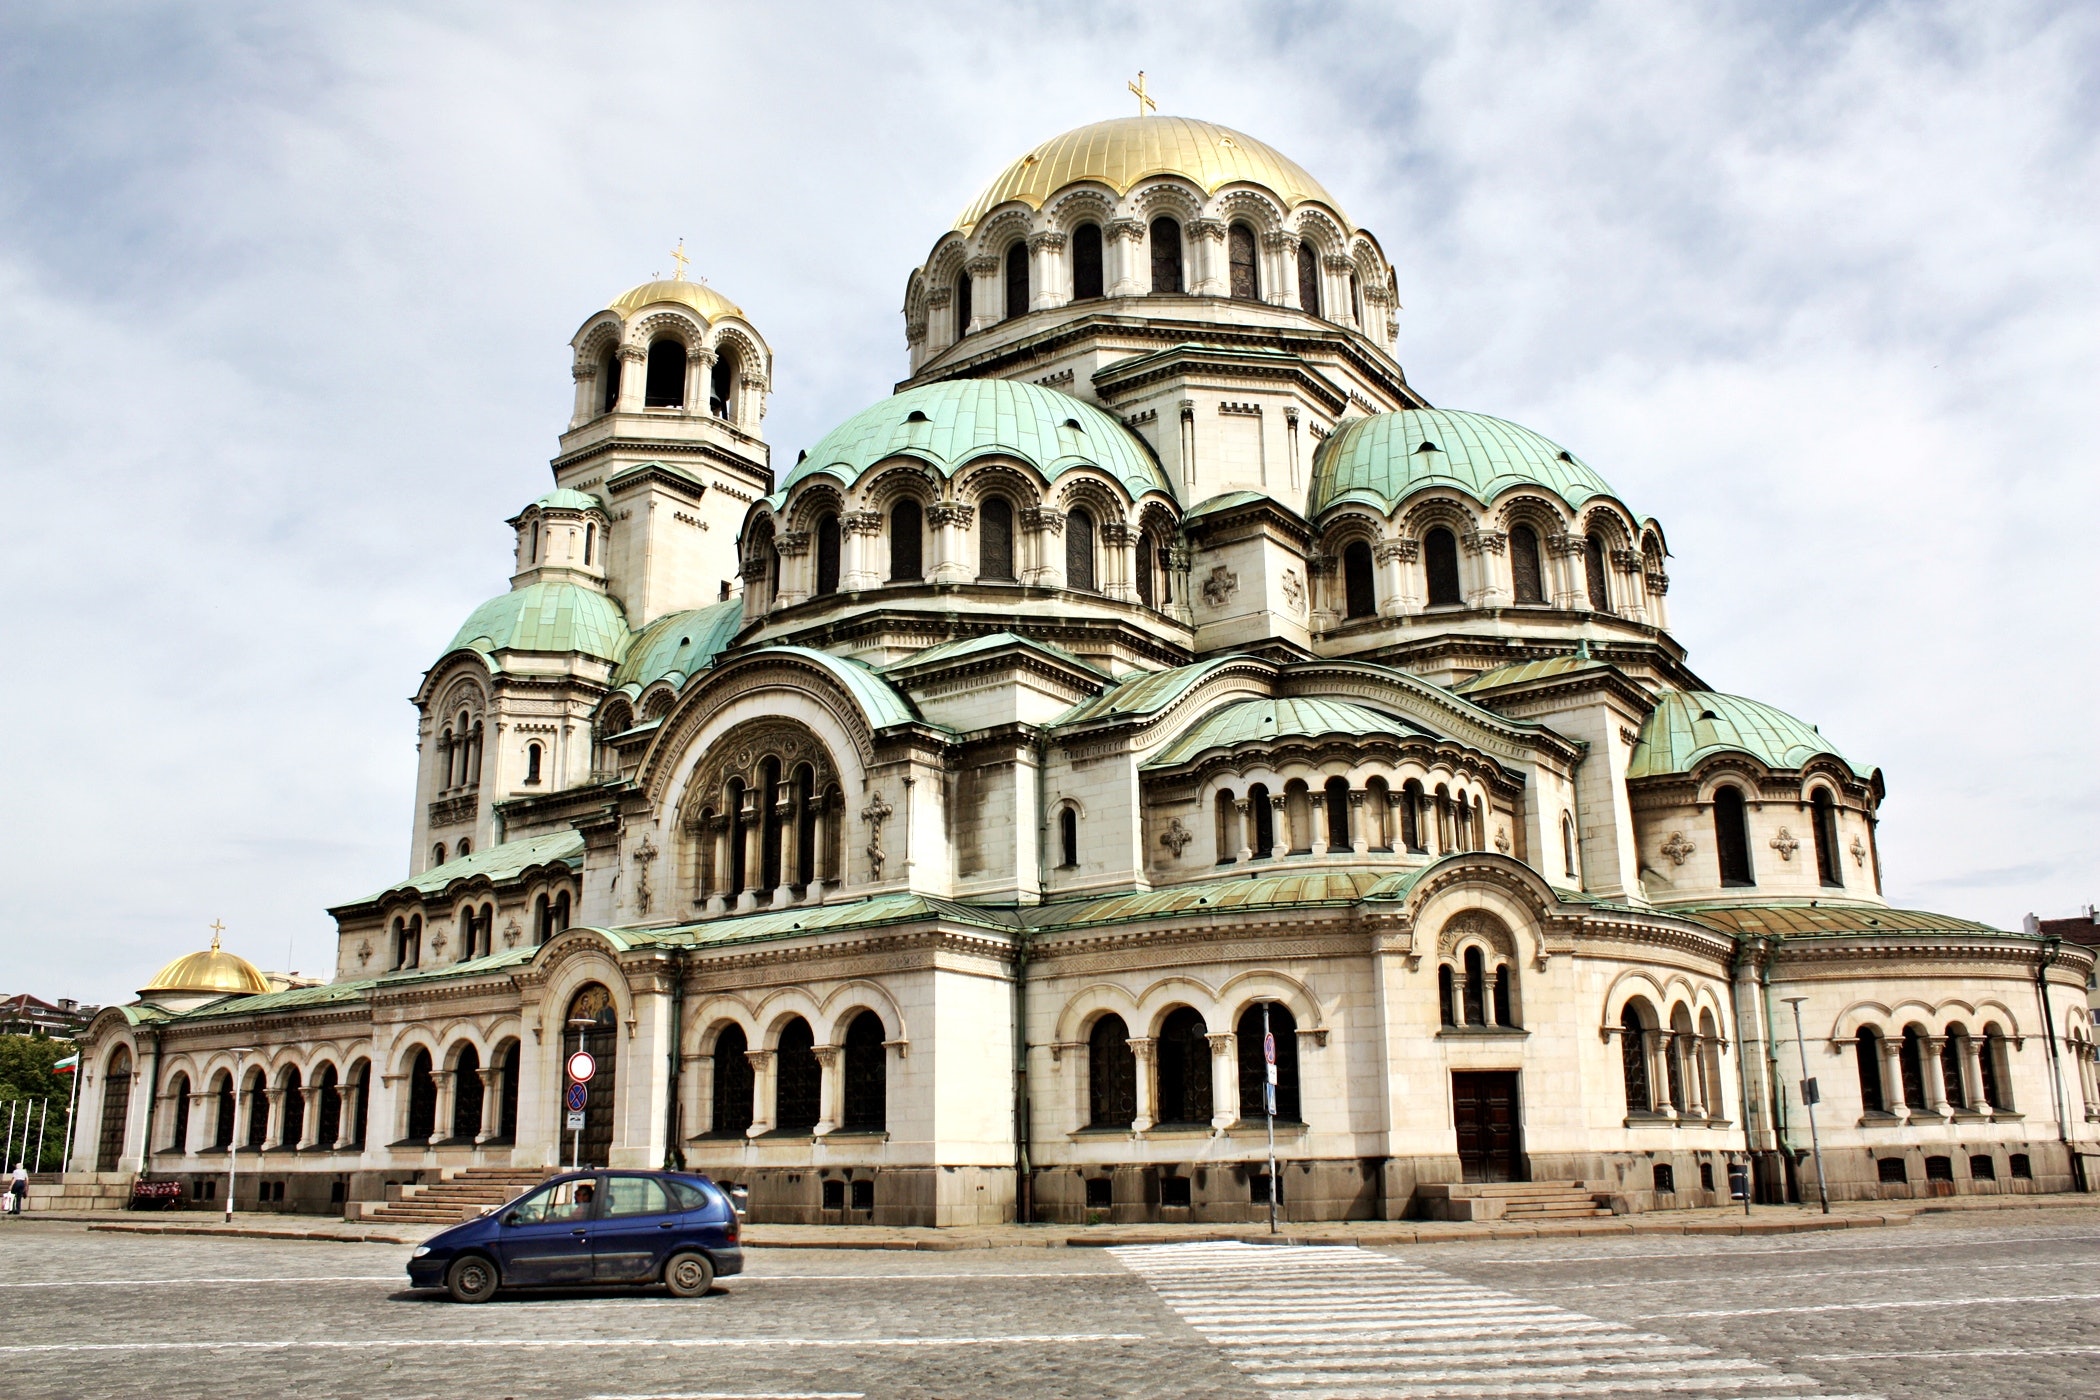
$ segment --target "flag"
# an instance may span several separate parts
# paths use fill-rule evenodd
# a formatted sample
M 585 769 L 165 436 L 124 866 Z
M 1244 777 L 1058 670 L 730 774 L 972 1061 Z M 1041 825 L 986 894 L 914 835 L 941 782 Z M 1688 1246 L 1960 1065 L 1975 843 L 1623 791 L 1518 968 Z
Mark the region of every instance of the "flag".
M 79 1060 L 78 1052 L 58 1061 L 52 1067 L 52 1072 L 63 1074 L 77 1071 Z

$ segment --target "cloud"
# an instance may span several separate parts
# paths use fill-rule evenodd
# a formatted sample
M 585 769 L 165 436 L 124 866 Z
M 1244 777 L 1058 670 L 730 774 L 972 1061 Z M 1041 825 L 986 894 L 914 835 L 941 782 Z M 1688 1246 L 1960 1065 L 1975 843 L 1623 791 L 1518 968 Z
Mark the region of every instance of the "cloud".
M 2080 6 L 1217 5 L 1189 14 L 1105 5 L 215 5 L 11 8 L 0 32 L 0 454 L 17 508 L 5 558 L 16 682 L 5 689 L 11 849 L 22 875 L 0 899 L 12 977 L 40 994 L 112 999 L 224 917 L 232 947 L 326 968 L 333 944 L 324 906 L 395 879 L 408 860 L 415 681 L 471 607 L 505 586 L 508 515 L 538 492 L 569 402 L 565 341 L 588 312 L 658 269 L 681 235 L 703 273 L 760 321 L 779 355 L 768 437 L 784 461 L 903 375 L 903 280 L 959 208 L 1012 157 L 1055 131 L 1125 110 L 1124 80 L 1142 66 L 1167 108 L 1253 131 L 1306 164 L 1381 241 L 1401 271 L 1401 360 L 1434 403 L 1507 415 L 1570 445 L 1670 533 L 1673 627 L 1708 680 L 1799 712 L 1889 777 L 1881 847 L 1891 895 L 2002 923 L 2089 903 L 2096 800 L 2090 387 L 2100 376 L 2094 71 L 2100 16 Z

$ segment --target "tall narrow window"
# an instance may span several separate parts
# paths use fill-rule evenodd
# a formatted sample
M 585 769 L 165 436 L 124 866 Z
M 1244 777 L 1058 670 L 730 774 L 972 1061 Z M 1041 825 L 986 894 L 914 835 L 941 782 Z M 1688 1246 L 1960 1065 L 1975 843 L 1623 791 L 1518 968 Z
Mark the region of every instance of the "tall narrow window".
M 746 787 L 742 779 L 732 779 L 728 785 L 727 802 L 729 865 L 728 894 L 734 896 L 744 892 L 748 881 L 747 832 L 749 828 L 749 817 L 746 812 Z
M 571 915 L 571 896 L 568 890 L 562 890 L 555 896 L 550 909 L 550 919 L 553 933 L 558 934 L 568 929 Z
M 618 407 L 621 383 L 622 363 L 618 348 L 614 346 L 607 349 L 600 366 L 599 374 L 601 389 L 600 412 L 611 413 Z
M 1928 1110 L 1924 1074 L 1925 1053 L 1924 1036 L 1916 1025 L 1905 1029 L 1899 1053 L 1899 1061 L 1905 1098 L 1914 1116 L 1921 1116 Z
M 1205 1021 L 1195 1009 L 1183 1005 L 1169 1014 L 1163 1022 L 1156 1046 L 1157 1082 L 1157 1118 L 1161 1124 L 1207 1124 L 1213 1112 L 1211 1053 Z
M 1835 804 L 1828 789 L 1818 787 L 1812 795 L 1813 829 L 1820 882 L 1826 887 L 1842 887 L 1843 881 Z
M 1096 589 L 1094 542 L 1095 524 L 1089 511 L 1076 509 L 1069 513 L 1064 530 L 1066 553 L 1066 587 L 1076 590 L 1092 591 Z
M 1530 525 L 1518 524 L 1510 530 L 1509 547 L 1513 577 L 1514 601 L 1518 604 L 1542 604 L 1546 601 L 1543 585 L 1543 570 L 1538 536 Z
M 1363 305 L 1359 275 L 1353 271 L 1349 275 L 1349 283 L 1353 320 L 1360 329 L 1364 323 Z
M 2014 1109 L 2003 1072 L 2009 1069 L 2004 1060 L 2005 1038 L 1995 1023 L 1986 1026 L 1979 1061 L 1981 1088 L 1984 1101 L 2000 1112 L 2009 1112 Z
M 806 1134 L 812 1131 L 821 1116 L 821 1069 L 814 1051 L 813 1034 L 808 1022 L 797 1016 L 782 1029 L 777 1045 L 775 1065 L 776 1091 L 775 1126 L 783 1134 Z
M 955 335 L 958 340 L 969 333 L 974 319 L 972 302 L 973 298 L 973 276 L 966 268 L 958 274 L 953 301 L 955 318 Z
M 923 510 L 915 500 L 902 500 L 894 507 L 891 514 L 891 582 L 920 581 L 923 575 Z
M 583 561 L 586 567 L 592 566 L 594 562 L 596 533 L 595 524 L 587 522 L 586 527 L 584 554 Z
M 1240 1112 L 1242 1120 L 1259 1120 L 1266 1115 L 1267 1065 L 1263 1044 L 1265 1034 L 1274 1042 L 1276 1077 L 1275 1118 L 1287 1122 L 1303 1121 L 1296 1025 L 1294 1014 L 1279 1001 L 1253 1004 L 1241 1013 L 1236 1027 Z
M 536 784 L 542 781 L 543 746 L 536 741 L 528 744 L 527 751 L 527 770 L 524 781 L 529 784 Z
M 1342 557 L 1346 617 L 1352 619 L 1372 617 L 1376 612 L 1375 576 L 1372 550 L 1369 542 L 1358 540 L 1346 545 Z
M 1439 992 L 1440 1024 L 1444 1026 L 1457 1026 L 1456 985 L 1454 971 L 1449 963 L 1439 964 L 1438 974 Z
M 1243 223 L 1234 223 L 1228 233 L 1230 278 L 1230 294 L 1233 299 L 1256 301 L 1260 299 L 1259 276 L 1256 235 L 1251 227 Z
M 1572 880 L 1578 876 L 1577 853 L 1577 845 L 1574 824 L 1570 815 L 1563 813 L 1561 827 L 1564 861 L 1564 875 Z
M 1593 532 L 1585 538 L 1585 573 L 1588 596 L 1592 609 L 1601 612 L 1610 612 L 1611 603 L 1605 567 L 1605 547 L 1601 536 Z
M 710 1129 L 717 1136 L 744 1136 L 753 1120 L 753 1102 L 754 1072 L 748 1057 L 748 1041 L 742 1027 L 732 1024 L 721 1030 L 716 1038 L 713 1056 L 713 1078 Z
M 722 344 L 717 348 L 717 357 L 710 374 L 710 411 L 717 418 L 734 419 L 735 391 L 740 361 L 738 351 L 732 345 Z
M 1183 290 L 1183 260 L 1180 225 L 1175 219 L 1163 217 L 1151 221 L 1149 231 L 1152 283 L 1151 289 L 1154 294 L 1180 294 Z
M 820 597 L 837 593 L 840 577 L 840 534 L 838 517 L 832 514 L 825 514 L 818 520 L 815 531 L 816 567 L 815 593 Z
M 1120 1016 L 1110 1013 L 1099 1018 L 1090 1029 L 1088 1040 L 1088 1092 L 1089 1126 L 1097 1128 L 1129 1128 L 1135 1119 L 1135 1058 L 1129 1044 L 1130 1037 L 1126 1024 Z
M 1215 799 L 1215 839 L 1216 863 L 1220 865 L 1235 863 L 1240 842 L 1236 805 L 1232 792 L 1227 790 L 1218 793 Z
M 1629 1114 L 1651 1112 L 1653 1108 L 1647 1062 L 1643 1021 L 1638 1012 L 1630 1005 L 1623 1011 L 1620 1038 L 1626 1101 Z
M 1512 997 L 1513 969 L 1506 964 L 1495 969 L 1492 981 L 1492 997 L 1493 1023 L 1499 1026 L 1515 1026 L 1512 1011 Z
M 1269 792 L 1265 785 L 1257 783 L 1250 787 L 1248 794 L 1250 824 L 1252 829 L 1251 847 L 1255 860 L 1270 856 L 1274 844 L 1273 831 L 1273 817 Z
M 841 1128 L 849 1132 L 882 1132 L 886 1125 L 886 1068 L 885 1031 L 880 1017 L 874 1011 L 861 1011 L 847 1028 L 842 1057 L 844 1078 Z
M 979 577 L 984 580 L 1007 581 L 1014 579 L 1014 522 L 1012 505 L 1004 497 L 990 496 L 982 500 L 978 511 Z
M 1352 849 L 1353 839 L 1350 821 L 1351 809 L 1347 779 L 1337 776 L 1328 779 L 1324 787 L 1329 851 L 1345 851 Z
M 1423 539 L 1423 556 L 1428 585 L 1428 601 L 1430 606 L 1456 606 L 1462 604 L 1456 541 L 1451 530 L 1439 527 L 1429 531 Z
M 1013 319 L 1027 312 L 1030 304 L 1030 275 L 1028 250 L 1025 243 L 1017 241 L 1008 248 L 1005 257 L 1004 277 L 1005 285 L 1005 306 L 1004 319 Z
M 1942 1078 L 1945 1101 L 1956 1110 L 1965 1110 L 1969 1107 L 1963 1067 L 1968 1037 L 1964 1028 L 1957 1025 L 1949 1028 L 1942 1044 L 1939 1069 Z
M 1426 850 L 1422 837 L 1421 808 L 1423 797 L 1422 787 L 1418 781 L 1410 779 L 1403 786 L 1400 814 L 1401 840 L 1409 852 L 1421 853 Z
M 1298 289 L 1301 308 L 1315 317 L 1323 316 L 1320 274 L 1320 261 L 1318 253 L 1310 242 L 1300 242 L 1297 254 Z
M 1714 792 L 1713 806 L 1721 879 L 1724 886 L 1748 886 L 1755 883 L 1751 863 L 1745 804 L 1741 789 L 1725 784 Z
M 178 1153 L 186 1152 L 188 1145 L 190 1082 L 186 1075 L 178 1073 L 171 1082 L 169 1094 L 172 1129 L 170 1141 L 171 1150 Z
M 675 340 L 664 338 L 652 343 L 648 352 L 645 386 L 645 406 L 653 408 L 674 408 L 683 406 L 687 358 L 685 347 Z
M 760 859 L 759 892 L 767 895 L 781 884 L 782 822 L 780 813 L 781 781 L 780 760 L 769 756 L 760 765 L 760 780 L 756 792 L 761 805 L 758 817 L 760 828 Z
M 1079 847 L 1076 809 L 1066 805 L 1059 814 L 1061 868 L 1076 868 L 1079 863 Z
M 1856 1039 L 1857 1070 L 1862 1101 L 1863 1111 L 1870 1113 L 1886 1112 L 1886 1105 L 1882 1085 L 1882 1057 L 1880 1039 L 1871 1028 L 1861 1028 Z
M 1147 607 L 1156 607 L 1154 548 L 1150 534 L 1140 534 L 1136 548 L 1136 562 L 1137 584 L 1140 601 Z
M 1102 230 L 1098 224 L 1087 223 L 1079 226 L 1071 236 L 1074 300 L 1099 299 L 1104 293 Z
M 794 781 L 794 809 L 796 816 L 796 866 L 794 884 L 805 887 L 815 879 L 819 812 L 814 787 L 814 775 L 809 766 L 805 765 L 797 770 Z
M 1464 956 L 1464 1011 L 1466 1024 L 1478 1026 L 1487 1024 L 1486 1011 L 1486 977 L 1483 954 L 1478 947 L 1466 949 Z

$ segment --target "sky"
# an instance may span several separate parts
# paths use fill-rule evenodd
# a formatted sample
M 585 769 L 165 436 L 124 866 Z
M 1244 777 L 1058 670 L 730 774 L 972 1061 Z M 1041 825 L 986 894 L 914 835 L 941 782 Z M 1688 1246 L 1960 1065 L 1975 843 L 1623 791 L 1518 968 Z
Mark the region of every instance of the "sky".
M 118 1001 L 224 921 L 226 946 L 271 969 L 332 967 L 330 905 L 374 893 L 408 870 L 416 683 L 468 611 L 507 586 L 511 514 L 541 492 L 572 401 L 567 338 L 613 295 L 660 272 L 681 237 L 699 274 L 747 310 L 777 356 L 766 434 L 780 463 L 905 375 L 904 281 L 959 210 L 1013 158 L 1061 130 L 1134 110 L 1124 84 L 1142 68 L 1164 112 L 1210 119 L 1268 140 L 1317 176 L 1396 264 L 1403 307 L 1396 355 L 1431 403 L 1515 419 L 1574 450 L 1669 536 L 1673 630 L 1708 684 L 1797 713 L 1887 780 L 1880 844 L 1890 900 L 2012 926 L 2100 901 L 2094 526 L 2100 518 L 2100 8 L 2089 4 L 944 4 L 150 3 L 17 2 L 0 9 L 0 466 L 8 493 L 0 838 L 16 875 L 0 886 L 0 991 Z

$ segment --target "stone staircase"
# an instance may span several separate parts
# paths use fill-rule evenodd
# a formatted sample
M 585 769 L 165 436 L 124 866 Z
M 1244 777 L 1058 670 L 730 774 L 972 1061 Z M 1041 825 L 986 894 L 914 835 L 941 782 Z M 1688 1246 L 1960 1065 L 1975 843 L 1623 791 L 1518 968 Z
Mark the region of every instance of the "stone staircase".
M 1417 1186 L 1416 1197 L 1427 1219 L 1463 1221 L 1503 1220 L 1521 1222 L 1609 1217 L 1614 1213 L 1599 1197 L 1608 1198 L 1608 1193 L 1594 1191 L 1578 1180 L 1513 1183 L 1442 1183 Z
M 122 1210 L 129 1207 L 135 1173 L 68 1172 L 63 1174 L 47 1173 L 31 1176 L 25 1206 L 28 1213 Z
M 454 1224 L 480 1214 L 485 1208 L 503 1206 L 554 1173 L 549 1168 L 480 1168 L 447 1170 L 438 1182 L 389 1187 L 386 1202 L 363 1209 L 361 1219 L 392 1224 Z

